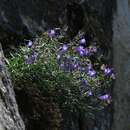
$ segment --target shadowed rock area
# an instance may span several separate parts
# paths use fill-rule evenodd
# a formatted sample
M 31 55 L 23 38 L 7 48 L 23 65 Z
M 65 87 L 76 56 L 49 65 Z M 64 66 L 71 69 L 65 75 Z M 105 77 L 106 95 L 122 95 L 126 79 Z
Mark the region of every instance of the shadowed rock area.
M 0 3 L 0 25 L 2 36 L 1 35 L 2 38 L 7 35 L 2 32 L 4 32 L 8 34 L 13 33 L 19 35 L 35 34 L 36 33 L 40 31 L 44 31 L 46 29 L 55 27 L 60 25 L 63 24 L 65 12 L 67 5 L 74 2 L 84 6 L 85 10 L 84 9 L 85 12 L 83 13 L 89 12 L 91 8 L 91 10 L 95 10 L 100 19 L 103 24 L 104 28 L 106 28 L 107 27 L 104 25 L 108 24 L 111 26 L 109 22 L 105 22 L 109 20 L 110 21 L 111 16 L 111 12 L 112 2 L 109 0 L 107 2 L 104 0 L 96 1 L 95 3 L 95 0 L 81 0 L 83 1 L 77 0 L 62 0 L 64 1 L 57 0 L 51 1 L 53 0 L 41 1 L 37 1 L 39 0 L 34 1 L 30 0 L 23 1 L 13 0 L 15 1 L 5 0 L 1 0 Z M 107 26 L 108 29 L 110 27 L 108 26 Z

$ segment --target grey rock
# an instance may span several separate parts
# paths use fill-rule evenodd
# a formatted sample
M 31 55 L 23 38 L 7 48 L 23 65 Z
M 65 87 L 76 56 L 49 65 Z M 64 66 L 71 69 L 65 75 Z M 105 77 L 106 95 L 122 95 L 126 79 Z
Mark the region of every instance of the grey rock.
M 25 130 L 25 127 L 23 122 L 19 114 L 17 104 L 15 99 L 15 95 L 13 90 L 13 86 L 12 86 L 10 78 L 6 68 L 5 67 L 5 59 L 2 51 L 1 44 L 0 46 L 0 130 Z
M 111 130 L 129 130 L 130 128 L 130 86 L 130 0 L 115 0 L 117 1 L 116 6 L 116 10 L 114 14 L 113 29 L 113 52 L 114 57 L 113 61 L 114 67 L 116 71 L 116 80 L 114 88 L 114 118 L 113 129 Z

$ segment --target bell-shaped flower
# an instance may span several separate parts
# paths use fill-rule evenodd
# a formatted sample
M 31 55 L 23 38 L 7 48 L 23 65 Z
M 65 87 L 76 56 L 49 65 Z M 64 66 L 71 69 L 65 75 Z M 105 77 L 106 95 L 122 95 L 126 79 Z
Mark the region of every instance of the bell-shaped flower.
M 110 95 L 108 94 L 104 94 L 106 95 L 99 96 L 98 99 L 105 101 L 107 101 L 110 97 Z

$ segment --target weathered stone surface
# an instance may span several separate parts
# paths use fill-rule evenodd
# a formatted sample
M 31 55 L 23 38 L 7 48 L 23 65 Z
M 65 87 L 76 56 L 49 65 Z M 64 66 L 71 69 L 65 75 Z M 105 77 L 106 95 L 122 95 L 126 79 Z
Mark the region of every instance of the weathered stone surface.
M 71 2 L 76 2 L 81 5 L 83 5 L 86 11 L 90 11 L 88 7 L 97 11 L 97 15 L 98 15 L 104 18 L 106 21 L 110 19 L 108 18 L 111 17 L 111 0 L 107 0 L 107 2 L 104 0 L 98 0 L 98 2 L 94 0 L 48 0 L 44 1 L 40 0 L 32 1 L 34 0 L 25 0 L 27 1 L 16 0 L 10 1 L 12 0 L 1 0 L 0 3 L 0 25 L 2 37 L 5 37 L 8 32 L 8 34 L 12 33 L 20 35 L 25 35 L 29 33 L 34 34 L 37 32 L 42 31 L 46 30 L 44 29 L 55 27 L 61 25 L 61 24 L 64 20 L 65 9 L 67 4 Z M 109 25 L 107 25 L 107 28 L 109 28 Z M 101 21 L 103 21 L 102 19 L 101 17 Z M 105 6 L 108 5 L 109 3 L 109 6 Z M 5 32 L 7 32 L 6 33 L 2 33 Z
M 65 0 L 62 1 L 58 0 L 51 0 L 43 1 L 35 0 L 37 1 L 29 0 L 24 1 L 18 0 L 13 0 L 15 1 L 7 0 L 1 0 L 0 3 L 0 27 L 5 31 L 14 33 L 22 35 L 23 34 L 32 33 L 34 34 L 39 31 L 43 31 L 47 28 L 57 26 L 59 25 L 59 18 L 61 17 L 63 9 L 65 8 Z
M 130 128 L 130 0 L 117 0 L 116 11 L 114 15 L 113 28 L 113 34 L 114 32 L 113 39 L 113 45 L 114 51 L 113 49 L 114 57 L 114 67 L 116 71 L 117 76 L 114 88 L 114 120 L 113 129 L 111 130 L 129 130 Z
M 1 46 L 0 44 L 0 130 L 25 130 L 25 128 L 22 120 L 19 114 L 18 109 L 15 98 L 15 96 L 11 82 L 4 63 L 5 61 Z

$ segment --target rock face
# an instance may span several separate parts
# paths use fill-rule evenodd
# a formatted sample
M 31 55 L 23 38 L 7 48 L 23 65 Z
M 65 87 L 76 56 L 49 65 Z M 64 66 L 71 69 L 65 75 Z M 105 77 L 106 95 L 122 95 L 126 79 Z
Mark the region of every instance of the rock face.
M 114 35 L 113 35 L 114 61 L 114 68 L 116 69 L 117 77 L 114 88 L 114 109 L 115 109 L 113 129 L 111 130 L 129 130 L 130 128 L 130 0 L 117 0 L 116 10 L 114 16 L 113 27 L 113 31 Z
M 9 78 L 9 76 L 5 67 L 4 61 L 5 61 L 1 46 L 0 44 L 0 130 L 25 130 L 25 128 L 22 120 L 19 114 L 18 109 L 15 98 L 15 96 L 11 82 Z
M 39 31 L 43 31 L 48 28 L 51 27 L 58 26 L 59 24 L 59 19 L 62 15 L 62 11 L 64 10 L 65 6 L 65 0 L 62 1 L 58 0 L 49 0 L 45 1 L 39 0 L 32 1 L 34 0 L 25 0 L 27 1 L 16 0 L 12 1 L 8 0 L 1 0 L 0 3 L 0 29 L 1 27 L 3 31 L 10 33 L 10 32 L 15 33 L 20 35 L 24 34 L 25 35 L 29 33 L 35 34 L 35 33 Z
M 62 22 L 63 24 L 66 6 L 68 3 L 75 2 L 79 4 L 84 6 L 85 10 L 88 11 L 88 7 L 97 11 L 97 14 L 103 18 L 105 18 L 106 21 L 109 20 L 109 15 L 111 18 L 111 0 L 108 0 L 107 2 L 104 0 L 98 0 L 98 2 L 94 0 L 48 0 L 44 1 L 40 0 L 34 0 L 36 1 L 30 0 L 23 1 L 19 0 L 12 0 L 14 1 L 8 0 L 1 0 L 0 3 L 0 25 L 2 37 L 5 37 L 6 35 L 7 34 L 15 33 L 19 35 L 25 35 L 29 33 L 34 34 L 37 32 L 42 31 L 43 31 L 46 29 L 58 26 L 60 26 Z M 109 28 L 109 25 L 107 25 L 107 28 Z M 108 5 L 109 3 L 109 6 L 105 6 Z M 4 32 L 5 32 L 7 33 L 3 33 Z

